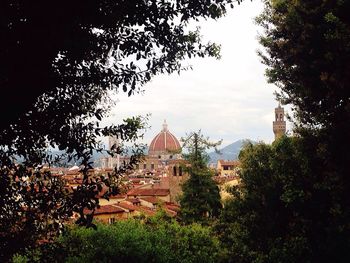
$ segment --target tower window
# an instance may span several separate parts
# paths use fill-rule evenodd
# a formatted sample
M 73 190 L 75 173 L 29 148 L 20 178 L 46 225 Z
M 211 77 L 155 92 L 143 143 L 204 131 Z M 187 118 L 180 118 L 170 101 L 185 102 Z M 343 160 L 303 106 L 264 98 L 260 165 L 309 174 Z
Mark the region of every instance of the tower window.
M 182 176 L 182 167 L 180 165 L 179 170 L 179 176 Z
M 283 114 L 280 114 L 280 121 L 283 121 Z
M 173 168 L 173 176 L 177 176 L 177 170 L 175 165 Z
M 146 169 L 147 168 L 147 164 L 145 162 L 143 165 L 143 169 Z
M 154 166 L 155 167 L 153 163 L 151 165 L 151 170 L 154 170 Z

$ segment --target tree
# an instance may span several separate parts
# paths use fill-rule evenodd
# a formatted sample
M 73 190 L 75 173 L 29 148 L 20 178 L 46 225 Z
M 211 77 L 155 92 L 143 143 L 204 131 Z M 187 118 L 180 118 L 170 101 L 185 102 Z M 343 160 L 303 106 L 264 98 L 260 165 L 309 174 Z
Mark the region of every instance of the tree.
M 349 77 L 350 61 L 350 21 L 347 14 L 350 7 L 350 1 L 265 1 L 265 11 L 256 21 L 266 29 L 259 42 L 265 47 L 266 52 L 261 54 L 263 61 L 268 67 L 266 72 L 269 81 L 278 85 L 281 90 L 276 96 L 284 103 L 291 103 L 294 111 L 296 130 L 297 136 L 301 136 L 305 147 L 302 154 L 308 161 L 312 187 L 316 189 L 323 190 L 322 194 L 314 196 L 317 211 L 309 209 L 319 216 L 314 219 L 312 243 L 311 252 L 313 256 L 320 253 L 315 262 L 342 261 L 341 256 L 347 256 L 350 228 L 347 223 L 350 219 L 350 202 L 348 196 L 350 189 L 350 170 L 349 165 L 350 157 L 347 153 L 350 145 L 349 131 L 350 101 Z M 339 247 L 326 246 L 330 243 Z
M 265 9 L 262 15 L 256 21 L 265 28 L 265 32 L 260 38 L 260 42 L 265 49 L 266 53 L 260 52 L 264 64 L 268 66 L 266 73 L 269 81 L 276 84 L 281 90 L 277 95 L 285 104 L 291 103 L 294 111 L 296 131 L 299 135 L 310 138 L 311 142 L 320 141 L 315 146 L 314 152 L 320 154 L 324 160 L 324 173 L 333 174 L 332 178 L 337 178 L 337 182 L 329 182 L 336 188 L 343 184 L 342 190 L 335 190 L 336 199 L 348 200 L 347 195 L 350 188 L 350 168 L 348 164 L 350 160 L 350 155 L 346 154 L 350 146 L 350 139 L 348 135 L 350 131 L 350 83 L 350 22 L 348 14 L 350 7 L 350 1 L 288 1 L 281 0 L 277 1 L 265 1 Z M 350 207 L 350 202 L 342 204 L 346 212 Z
M 0 7 L 2 41 L 0 45 L 1 76 L 0 85 L 6 92 L 6 96 L 0 96 L 0 110 L 12 113 L 2 116 L 1 128 L 6 127 L 30 111 L 34 111 L 39 97 L 52 108 L 57 107 L 55 94 L 60 97 L 70 95 L 64 100 L 72 102 L 61 105 L 66 113 L 77 114 L 81 108 L 75 103 L 79 100 L 95 99 L 89 103 L 99 101 L 106 90 L 121 89 L 131 94 L 156 74 L 166 72 L 170 73 L 181 69 L 181 60 L 186 57 L 210 55 L 218 56 L 218 47 L 213 44 L 205 44 L 201 43 L 198 31 L 190 32 L 186 29 L 189 22 L 201 18 L 217 19 L 225 14 L 227 5 L 242 0 L 194 1 L 146 1 L 142 0 L 126 1 L 65 1 L 49 4 L 43 0 L 30 3 L 18 0 L 3 0 Z
M 346 218 L 341 210 L 336 210 L 333 198 L 328 188 L 325 188 L 324 178 L 317 173 L 322 173 L 322 166 L 323 160 L 313 153 L 314 146 L 310 143 L 309 139 L 283 137 L 270 145 L 260 143 L 256 145 L 247 144 L 239 156 L 241 163 L 241 184 L 230 189 L 232 196 L 224 205 L 219 222 L 216 226 L 220 239 L 229 252 L 227 256 L 227 262 L 346 262 L 349 257 L 349 235 Z
M 96 230 L 79 227 L 72 227 L 53 244 L 49 244 L 36 251 L 30 251 L 25 258 L 31 263 L 34 255 L 38 258 L 37 262 L 128 262 L 218 262 L 220 254 L 220 247 L 217 239 L 208 227 L 204 227 L 197 224 L 189 226 L 182 226 L 174 221 L 163 221 L 158 218 L 154 218 L 157 224 L 144 224 L 140 221 L 136 220 L 118 221 L 112 225 L 106 225 L 98 224 Z M 21 258 L 18 254 L 15 258 Z
M 72 219 L 73 214 L 78 215 L 77 225 L 93 226 L 92 221 L 95 209 L 99 206 L 98 197 L 102 192 L 105 198 L 118 193 L 121 177 L 137 163 L 142 156 L 142 148 L 137 148 L 129 162 L 111 172 L 107 172 L 95 175 L 90 173 L 91 164 L 90 159 L 93 149 L 101 150 L 101 148 L 93 148 L 90 144 L 77 145 L 76 152 L 71 148 L 66 149 L 68 158 L 80 158 L 76 161 L 81 162 L 82 183 L 75 188 L 67 188 L 66 183 L 60 176 L 52 175 L 49 169 L 43 166 L 55 164 L 56 160 L 50 160 L 48 155 L 36 163 L 28 165 L 26 158 L 22 163 L 17 163 L 10 158 L 14 158 L 11 149 L 2 150 L 2 162 L 8 161 L 1 167 L 0 194 L 0 260 L 7 263 L 12 254 L 37 246 L 39 241 L 49 241 L 56 237 L 63 229 L 65 224 Z M 124 124 L 109 128 L 100 128 L 101 135 L 110 132 L 120 135 L 126 142 L 131 142 L 137 139 L 139 134 L 130 132 L 143 125 L 140 118 L 125 120 Z M 92 210 L 91 214 L 84 214 L 85 207 Z M 78 143 L 87 139 L 78 137 Z M 89 134 L 96 140 L 96 135 Z M 119 154 L 122 149 L 118 149 Z M 48 162 L 43 164 L 40 162 Z
M 221 142 L 213 143 L 209 142 L 209 138 L 205 138 L 200 132 L 193 132 L 185 138 L 182 138 L 183 146 L 189 152 L 183 156 L 189 162 L 189 166 L 185 169 L 189 174 L 189 179 L 183 183 L 182 190 L 183 192 L 180 201 L 181 208 L 179 213 L 181 220 L 185 223 L 191 223 L 195 222 L 206 223 L 210 220 L 217 217 L 221 208 L 221 205 L 219 189 L 212 177 L 213 173 L 207 166 L 207 162 L 208 156 L 205 151 L 210 148 L 214 147 L 215 148 L 222 143 Z
M 265 2 L 265 10 L 257 19 L 258 24 L 266 30 L 260 38 L 260 42 L 266 52 L 260 52 L 264 64 L 268 66 L 266 74 L 269 81 L 276 84 L 282 90 L 278 93 L 278 97 L 285 104 L 289 103 L 294 105 L 298 120 L 304 125 L 313 126 L 321 125 L 322 127 L 335 129 L 339 126 L 344 126 L 350 116 L 349 106 L 350 84 L 350 21 L 347 13 L 350 8 L 350 1 L 334 1 L 330 0 L 322 1 L 298 1 L 274 0 Z
M 315 259 L 319 256 L 312 246 L 315 241 L 310 239 L 315 230 L 324 231 L 313 225 L 314 219 L 322 213 L 316 210 L 323 204 L 317 203 L 321 199 L 314 199 L 323 191 L 315 189 L 316 180 L 312 176 L 308 162 L 299 139 L 283 137 L 272 145 L 261 143 L 254 145 L 248 143 L 240 153 L 239 158 L 241 162 L 241 184 L 230 189 L 232 196 L 225 204 L 216 228 L 222 242 L 229 252 L 227 262 L 322 262 L 320 261 L 311 261 L 313 252 Z
M 29 2 L 17 0 L 5 0 L 0 3 L 0 32 L 2 39 L 0 46 L 0 86 L 7 94 L 0 97 L 0 108 L 2 112 L 0 126 L 0 203 L 0 258 L 6 260 L 10 253 L 29 244 L 35 244 L 35 240 L 48 237 L 45 233 L 50 230 L 53 235 L 61 231 L 62 222 L 74 212 L 80 214 L 78 224 L 91 225 L 92 215 L 86 216 L 82 213 L 85 207 L 93 211 L 98 205 L 96 194 L 103 186 L 108 188 L 105 197 L 117 191 L 118 175 L 131 168 L 142 152 L 137 150 L 130 163 L 115 173 L 92 177 L 87 172 L 92 165 L 90 159 L 94 150 L 104 151 L 98 137 L 113 135 L 124 141 L 134 141 L 142 135 L 145 119 L 138 117 L 126 119 L 124 123 L 101 128 L 101 119 L 107 115 L 113 103 L 109 98 L 110 92 L 126 91 L 129 96 L 138 91 L 156 74 L 178 72 L 185 68 L 180 63 L 185 58 L 195 56 L 219 56 L 219 47 L 214 44 L 201 42 L 199 30 L 193 32 L 186 29 L 191 20 L 218 18 L 224 15 L 226 8 L 234 0 L 206 1 L 73 1 L 48 2 L 44 1 Z M 67 192 L 60 181 L 42 169 L 44 163 L 55 166 L 63 156 L 54 156 L 48 152 L 48 146 L 65 151 L 68 159 L 75 159 L 80 165 L 84 176 L 82 186 Z

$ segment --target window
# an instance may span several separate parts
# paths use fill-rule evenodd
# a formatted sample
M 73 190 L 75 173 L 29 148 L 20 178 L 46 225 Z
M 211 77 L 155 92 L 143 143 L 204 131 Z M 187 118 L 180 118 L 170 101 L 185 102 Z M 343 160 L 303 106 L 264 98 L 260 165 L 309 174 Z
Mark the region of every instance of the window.
M 173 157 L 171 154 L 169 158 L 172 159 Z
M 161 159 L 161 155 L 160 156 L 159 154 L 158 159 Z
M 227 166 L 223 166 L 223 170 L 229 170 L 229 167 Z
M 177 172 L 176 167 L 175 165 L 173 168 L 173 176 L 177 176 Z
M 147 168 L 147 164 L 145 162 L 143 165 L 143 169 L 146 169 Z
M 152 162 L 151 166 L 151 170 L 154 170 L 155 166 Z
M 115 222 L 115 218 L 109 218 L 108 221 L 109 224 L 114 224 Z
M 182 167 L 180 165 L 179 170 L 179 176 L 182 176 Z

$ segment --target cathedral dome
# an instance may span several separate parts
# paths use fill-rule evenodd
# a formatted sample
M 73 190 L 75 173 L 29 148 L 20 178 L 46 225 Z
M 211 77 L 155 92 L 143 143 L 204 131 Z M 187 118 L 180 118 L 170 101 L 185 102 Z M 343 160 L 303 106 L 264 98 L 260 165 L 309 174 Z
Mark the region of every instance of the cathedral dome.
M 159 155 L 179 151 L 181 148 L 180 144 L 176 137 L 171 133 L 169 131 L 166 123 L 164 120 L 163 128 L 161 132 L 155 136 L 150 145 L 148 154 L 151 155 Z

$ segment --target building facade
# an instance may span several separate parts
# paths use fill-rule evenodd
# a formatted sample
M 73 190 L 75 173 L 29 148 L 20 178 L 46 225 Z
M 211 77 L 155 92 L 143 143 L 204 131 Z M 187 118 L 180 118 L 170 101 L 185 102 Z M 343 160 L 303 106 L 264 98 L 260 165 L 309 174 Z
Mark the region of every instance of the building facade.
M 240 165 L 239 161 L 233 160 L 218 160 L 217 163 L 217 169 L 216 167 L 219 176 L 224 177 L 233 176 L 237 175 L 237 173 L 239 170 L 239 165 Z

